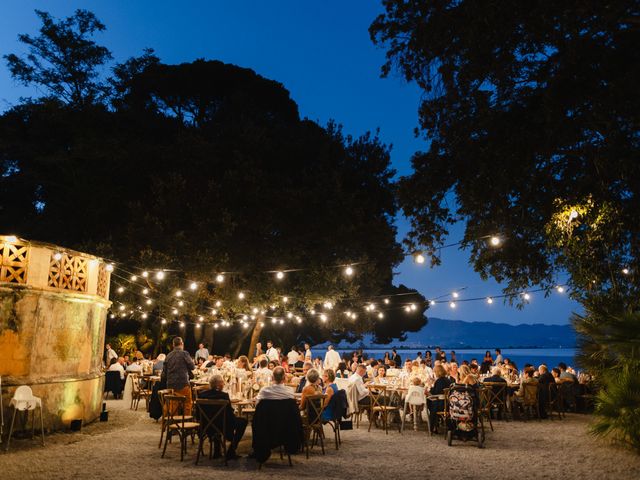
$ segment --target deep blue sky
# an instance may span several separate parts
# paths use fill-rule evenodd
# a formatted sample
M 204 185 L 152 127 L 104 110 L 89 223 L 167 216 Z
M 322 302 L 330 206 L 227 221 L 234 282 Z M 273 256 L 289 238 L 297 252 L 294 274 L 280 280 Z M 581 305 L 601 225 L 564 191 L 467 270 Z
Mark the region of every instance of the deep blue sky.
M 107 31 L 97 37 L 97 41 L 110 49 L 118 62 L 141 53 L 144 47 L 152 47 L 164 63 L 188 62 L 197 58 L 216 59 L 252 69 L 263 76 L 283 83 L 299 106 L 301 115 L 325 124 L 331 118 L 343 124 L 346 132 L 356 135 L 379 128 L 382 140 L 393 145 L 392 163 L 400 175 L 409 174 L 411 153 L 426 147 L 424 140 L 414 138 L 420 92 L 414 85 L 408 84 L 394 74 L 391 78 L 381 79 L 379 74 L 385 51 L 375 48 L 369 39 L 368 26 L 381 10 L 380 4 L 374 0 L 306 2 L 296 1 L 197 1 L 181 2 L 166 0 L 55 1 L 3 0 L 0 4 L 0 54 L 23 52 L 16 38 L 19 33 L 35 34 L 39 25 L 33 9 L 46 10 L 56 17 L 70 16 L 77 7 L 90 9 L 107 25 Z M 500 286 L 494 282 L 483 282 L 468 265 L 466 254 L 455 249 L 443 250 L 443 265 L 434 269 L 415 265 L 410 259 L 400 266 L 397 282 L 417 289 L 430 298 L 464 287 L 468 287 L 461 296 L 476 297 L 500 293 Z M 442 303 L 429 311 L 431 316 L 490 322 L 566 324 L 571 313 L 580 307 L 557 293 L 546 299 L 536 293 L 523 312 L 496 302 L 491 307 L 482 302 L 459 303 L 455 311 Z M 3 64 L 0 68 L 0 112 L 16 103 L 20 96 L 33 95 L 32 91 L 15 84 Z M 398 219 L 400 236 L 409 228 L 405 219 Z M 451 241 L 457 241 L 461 236 L 459 227 L 452 234 Z

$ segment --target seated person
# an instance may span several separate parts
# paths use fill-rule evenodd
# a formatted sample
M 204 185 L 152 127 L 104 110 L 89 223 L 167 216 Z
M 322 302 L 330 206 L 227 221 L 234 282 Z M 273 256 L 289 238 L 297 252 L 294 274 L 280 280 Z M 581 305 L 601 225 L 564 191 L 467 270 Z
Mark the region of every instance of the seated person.
M 120 373 L 120 377 L 121 381 L 125 382 L 125 371 L 124 364 L 125 362 L 123 357 L 119 357 L 116 359 L 117 358 L 112 358 L 111 363 L 108 369 L 108 371 L 117 371 Z
M 433 396 L 438 395 L 442 395 L 445 393 L 445 389 L 449 388 L 452 383 L 443 365 L 437 363 L 433 370 L 436 377 L 436 380 L 433 386 L 428 390 L 424 394 Z M 445 401 L 440 399 L 436 400 L 428 400 L 429 404 L 429 416 L 431 429 L 434 434 L 437 430 L 437 412 L 444 410 Z
M 532 367 L 527 367 L 524 372 L 524 377 L 519 388 L 516 393 L 516 395 L 519 399 L 523 399 L 525 394 L 524 385 L 529 383 L 538 384 L 538 380 L 534 376 L 535 369 Z
M 506 380 L 502 377 L 501 368 L 498 366 L 494 366 L 491 371 L 492 375 L 486 378 L 485 378 L 483 382 L 502 382 L 506 383 Z
M 337 369 L 335 373 L 335 377 L 340 378 L 348 378 L 349 376 L 349 371 L 345 362 L 343 361 L 338 364 L 338 365 Z M 324 380 L 324 375 L 323 378 Z
M 573 373 L 569 372 L 566 364 L 562 362 L 558 363 L 558 368 L 561 372 L 559 376 L 560 379 L 571 379 L 574 383 L 578 383 L 578 379 L 577 378 Z
M 307 374 L 306 379 L 307 379 L 306 384 L 302 392 L 301 400 L 299 408 L 304 411 L 307 407 L 307 403 L 306 401 L 307 397 L 315 395 L 322 394 L 322 389 L 320 386 L 320 376 L 319 372 L 315 369 L 310 369 Z
M 306 376 L 308 372 L 313 366 L 314 365 L 310 362 L 305 362 L 303 366 L 303 376 L 300 380 L 300 381 L 296 389 L 296 393 L 301 393 L 304 388 L 306 384 Z
M 264 400 L 276 400 L 293 399 L 294 395 L 290 388 L 284 385 L 285 377 L 285 370 L 281 367 L 276 367 L 273 371 L 273 379 L 274 383 L 270 386 L 261 389 L 256 398 L 257 402 Z
M 325 369 L 323 373 L 322 380 L 325 386 L 323 393 L 327 396 L 325 402 L 326 407 L 322 415 L 322 419 L 325 421 L 329 421 L 333 420 L 334 414 L 332 407 L 330 405 L 332 396 L 339 390 L 335 382 L 336 375 L 332 369 Z
M 364 377 L 366 374 L 366 367 L 363 365 L 358 365 L 356 369 L 355 373 L 350 376 L 348 384 L 350 388 L 354 388 L 357 393 L 358 405 L 366 406 L 371 404 L 370 391 L 364 386 Z
M 255 373 L 255 377 L 258 383 L 264 385 L 268 384 L 272 381 L 273 375 L 273 371 L 268 368 L 269 361 L 265 358 L 260 359 L 259 366 Z
M 244 433 L 247 426 L 247 420 L 243 418 L 239 418 L 235 416 L 230 402 L 225 409 L 226 423 L 226 439 L 232 443 L 226 453 L 226 459 L 235 459 L 240 458 L 236 452 L 237 447 Z M 222 376 L 218 374 L 214 374 L 209 381 L 211 389 L 203 391 L 199 394 L 198 399 L 213 400 L 230 400 L 228 393 L 224 392 L 223 389 L 225 384 Z M 214 457 L 219 457 L 221 446 L 216 438 L 214 445 Z M 222 430 L 222 420 L 219 416 L 216 420 L 216 426 Z M 210 430 L 207 435 L 213 436 L 215 432 Z M 212 416 L 214 412 L 207 412 L 208 415 Z M 203 408 L 211 408 L 209 405 Z M 203 422 L 204 418 L 199 420 Z
M 153 373 L 157 375 L 157 374 L 161 374 L 164 365 L 164 361 L 166 357 L 167 356 L 163 353 L 162 353 L 158 355 L 158 356 L 155 363 L 153 365 Z

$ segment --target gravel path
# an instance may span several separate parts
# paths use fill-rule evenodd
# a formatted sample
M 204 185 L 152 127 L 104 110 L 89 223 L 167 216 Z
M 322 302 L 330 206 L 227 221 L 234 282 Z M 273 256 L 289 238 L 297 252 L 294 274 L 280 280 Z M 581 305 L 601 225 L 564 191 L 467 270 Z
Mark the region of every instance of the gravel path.
M 110 418 L 108 423 L 96 422 L 87 426 L 79 433 L 59 433 L 46 437 L 47 445 L 44 449 L 34 440 L 13 440 L 10 453 L 0 453 L 0 476 L 2 480 L 25 479 L 120 479 L 199 478 L 222 472 L 227 480 L 257 478 L 300 479 L 323 478 L 356 480 L 377 478 L 426 479 L 432 478 L 479 479 L 533 478 L 568 479 L 640 479 L 640 456 L 596 441 L 586 433 L 588 416 L 570 414 L 563 421 L 495 422 L 496 431 L 487 433 L 486 448 L 481 450 L 470 444 L 454 443 L 454 447 L 448 447 L 442 436 L 430 437 L 423 431 L 405 430 L 404 435 L 392 430 L 387 435 L 377 429 L 368 434 L 365 425 L 356 430 L 343 432 L 343 443 L 339 451 L 334 450 L 329 432 L 327 454 L 322 456 L 319 449 L 314 448 L 308 461 L 303 455 L 294 456 L 292 469 L 274 455 L 259 473 L 255 461 L 246 458 L 250 445 L 250 428 L 239 448 L 243 458 L 224 467 L 220 461 L 203 460 L 198 467 L 194 465 L 196 447 L 191 445 L 184 462 L 179 462 L 179 451 L 176 445 L 169 445 L 165 459 L 161 459 L 158 447 L 159 426 L 142 411 L 134 412 L 124 408 L 122 401 L 109 401 Z

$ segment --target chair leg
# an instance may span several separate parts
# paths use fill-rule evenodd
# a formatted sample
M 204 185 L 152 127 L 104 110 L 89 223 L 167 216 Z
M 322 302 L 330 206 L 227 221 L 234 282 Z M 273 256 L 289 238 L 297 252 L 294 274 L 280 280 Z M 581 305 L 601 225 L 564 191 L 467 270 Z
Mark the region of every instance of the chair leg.
M 195 463 L 195 465 L 198 465 L 201 453 L 204 455 L 203 448 L 203 436 L 199 435 L 199 440 L 196 458 Z
M 9 432 L 9 435 L 7 439 L 7 443 L 5 449 L 5 451 L 8 451 L 13 431 L 15 419 L 17 411 L 14 407 L 14 410 L 11 423 L 11 424 Z
M 42 405 L 40 405 L 40 413 L 41 433 L 41 438 L 43 448 L 45 446 L 44 431 L 43 416 Z M 34 412 L 34 417 L 35 415 L 35 410 Z
M 170 435 L 170 431 L 167 427 L 167 431 L 165 436 L 164 447 L 162 453 L 161 458 L 164 458 L 166 450 Z

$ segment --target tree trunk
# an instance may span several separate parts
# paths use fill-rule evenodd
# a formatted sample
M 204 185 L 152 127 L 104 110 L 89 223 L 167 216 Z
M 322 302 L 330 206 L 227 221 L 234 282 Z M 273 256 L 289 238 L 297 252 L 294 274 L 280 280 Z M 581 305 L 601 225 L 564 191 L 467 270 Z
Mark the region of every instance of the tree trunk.
M 254 360 L 252 359 L 253 355 L 255 351 L 256 344 L 258 343 L 263 327 L 262 326 L 264 319 L 265 318 L 261 315 L 257 317 L 256 323 L 253 329 L 247 355 L 250 361 Z
M 243 329 L 241 337 L 237 339 L 235 347 L 232 355 L 236 359 L 240 354 L 242 347 L 251 330 L 247 329 Z

